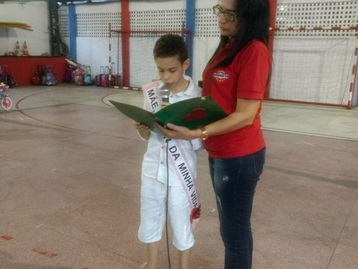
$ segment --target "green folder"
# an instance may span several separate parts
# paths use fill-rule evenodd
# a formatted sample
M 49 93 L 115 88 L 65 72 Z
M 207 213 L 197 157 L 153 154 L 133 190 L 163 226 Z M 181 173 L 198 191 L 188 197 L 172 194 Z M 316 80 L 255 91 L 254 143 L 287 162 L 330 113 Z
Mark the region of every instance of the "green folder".
M 198 97 L 177 102 L 169 105 L 163 108 L 156 113 L 152 113 L 142 108 L 124 103 L 109 100 L 118 110 L 128 117 L 147 126 L 152 130 L 154 129 L 154 123 L 156 122 L 164 126 L 169 123 L 171 123 L 180 126 L 184 126 L 190 129 L 196 129 L 221 119 L 227 116 L 223 109 L 218 105 L 212 97 L 207 96 L 205 97 Z

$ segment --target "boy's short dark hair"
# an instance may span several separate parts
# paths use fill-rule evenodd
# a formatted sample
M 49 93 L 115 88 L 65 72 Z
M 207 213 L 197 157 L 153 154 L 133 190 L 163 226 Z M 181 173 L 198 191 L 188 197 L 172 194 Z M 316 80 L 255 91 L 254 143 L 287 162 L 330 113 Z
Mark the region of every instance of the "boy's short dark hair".
M 182 64 L 183 63 L 188 59 L 188 53 L 186 45 L 183 38 L 181 36 L 173 34 L 168 34 L 161 36 L 156 42 L 153 51 L 154 58 L 161 58 L 177 56 Z

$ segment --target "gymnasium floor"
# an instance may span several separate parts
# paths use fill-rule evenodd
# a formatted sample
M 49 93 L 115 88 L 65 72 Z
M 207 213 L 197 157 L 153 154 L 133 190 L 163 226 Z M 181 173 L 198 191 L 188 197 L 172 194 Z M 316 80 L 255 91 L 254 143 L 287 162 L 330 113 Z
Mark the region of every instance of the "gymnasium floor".
M 141 106 L 142 101 L 141 92 L 97 87 L 80 87 L 65 84 L 52 87 L 21 87 L 10 89 L 10 96 L 14 102 L 13 109 L 9 112 L 0 111 L 0 269 L 124 269 L 145 268 L 145 248 L 137 239 L 137 231 L 139 220 L 140 165 L 146 144 L 139 139 L 130 121 L 109 105 L 109 99 L 127 102 Z M 252 220 L 254 235 L 254 269 L 358 269 L 358 110 L 317 106 L 265 102 L 262 114 L 264 131 L 267 142 L 267 162 L 265 171 L 258 186 Z M 196 242 L 192 254 L 192 269 L 223 269 L 223 249 L 218 230 L 218 222 L 214 196 L 209 179 L 205 151 L 201 151 L 199 165 L 199 184 L 202 207 L 202 217 L 195 230 Z M 169 269 L 165 236 L 161 245 L 160 268 Z M 169 248 L 171 268 L 177 268 L 177 256 L 171 244 Z

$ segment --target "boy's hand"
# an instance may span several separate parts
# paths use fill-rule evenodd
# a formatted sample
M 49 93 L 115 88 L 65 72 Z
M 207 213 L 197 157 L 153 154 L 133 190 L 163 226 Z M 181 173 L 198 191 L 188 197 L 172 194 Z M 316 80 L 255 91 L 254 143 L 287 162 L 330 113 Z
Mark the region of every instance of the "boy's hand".
M 168 102 L 161 102 L 161 108 L 163 108 L 171 104 Z
M 149 127 L 145 125 L 138 122 L 134 122 L 133 124 L 134 128 L 138 131 L 141 137 L 147 140 L 149 139 L 150 133 L 151 133 Z
M 133 125 L 136 130 L 139 131 L 149 130 L 149 128 L 145 125 L 138 122 L 133 122 Z

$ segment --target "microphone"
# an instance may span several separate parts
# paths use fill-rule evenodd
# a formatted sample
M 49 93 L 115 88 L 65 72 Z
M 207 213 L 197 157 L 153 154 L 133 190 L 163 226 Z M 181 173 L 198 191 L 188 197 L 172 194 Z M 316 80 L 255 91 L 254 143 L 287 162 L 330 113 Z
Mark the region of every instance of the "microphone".
M 169 89 L 162 89 L 160 90 L 160 94 L 161 96 L 162 102 L 166 102 L 169 103 L 169 97 L 170 93 Z

